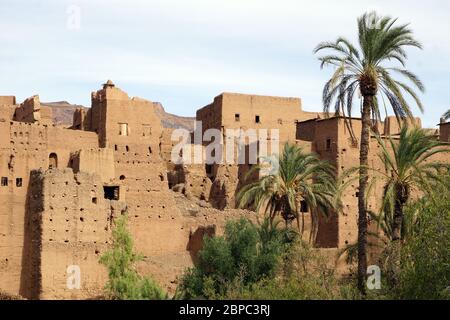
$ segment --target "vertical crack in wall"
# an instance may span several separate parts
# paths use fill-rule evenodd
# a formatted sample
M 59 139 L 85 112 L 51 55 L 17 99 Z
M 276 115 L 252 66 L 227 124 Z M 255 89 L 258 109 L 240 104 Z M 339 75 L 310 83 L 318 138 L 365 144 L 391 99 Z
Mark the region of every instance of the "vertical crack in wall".
M 42 214 L 44 210 L 43 181 L 42 171 L 32 170 L 30 176 L 27 197 L 25 208 L 24 235 L 22 258 L 22 266 L 20 284 L 20 295 L 29 299 L 38 299 L 42 291 L 41 270 L 42 231 Z

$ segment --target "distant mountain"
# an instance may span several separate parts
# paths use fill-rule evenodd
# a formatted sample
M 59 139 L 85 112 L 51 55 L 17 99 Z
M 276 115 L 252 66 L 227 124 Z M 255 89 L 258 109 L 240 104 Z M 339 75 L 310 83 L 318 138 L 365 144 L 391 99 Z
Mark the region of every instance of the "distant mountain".
M 53 122 L 58 125 L 71 126 L 73 121 L 73 114 L 77 108 L 83 108 L 88 109 L 81 105 L 77 105 L 71 104 L 66 101 L 59 101 L 57 102 L 41 102 L 41 105 L 44 106 L 51 107 L 53 115 Z
M 157 116 L 161 118 L 161 121 L 164 128 L 183 128 L 193 132 L 194 128 L 195 117 L 183 117 L 168 113 L 164 110 L 164 108 L 161 103 L 157 102 L 156 104 L 155 102 L 155 112 Z
M 81 105 L 70 104 L 69 102 L 65 101 L 59 101 L 57 102 L 41 102 L 41 105 L 44 106 L 51 107 L 53 114 L 53 122 L 58 125 L 67 126 L 71 126 L 73 119 L 73 114 L 77 108 L 89 109 Z M 155 103 L 155 112 L 157 116 L 161 119 L 162 126 L 165 128 L 184 128 L 191 131 L 193 130 L 194 126 L 195 117 L 182 117 L 168 113 L 164 109 L 161 103 Z

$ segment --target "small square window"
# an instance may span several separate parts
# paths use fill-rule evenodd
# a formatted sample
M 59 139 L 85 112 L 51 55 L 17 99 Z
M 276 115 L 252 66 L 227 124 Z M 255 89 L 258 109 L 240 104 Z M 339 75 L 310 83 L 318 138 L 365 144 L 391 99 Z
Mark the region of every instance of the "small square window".
M 235 114 L 235 121 L 238 122 L 240 121 L 240 114 Z
M 261 116 L 257 115 L 255 117 L 255 123 L 260 123 L 260 117 Z
M 110 200 L 119 200 L 119 187 L 117 186 L 104 186 L 104 198 Z
M 126 123 L 119 123 L 119 135 L 123 136 L 127 136 L 129 135 L 129 131 L 128 124 Z
M 329 151 L 331 150 L 331 139 L 327 139 L 326 142 L 326 150 Z
M 8 178 L 6 177 L 2 177 L 1 180 L 1 186 L 8 186 Z
M 142 126 L 143 130 L 143 135 L 144 137 L 149 136 L 151 136 L 151 126 L 149 125 L 144 125 Z
M 21 187 L 23 186 L 23 182 L 22 178 L 16 178 L 16 187 Z
M 282 125 L 283 122 L 282 119 L 278 119 L 278 124 L 281 125 Z

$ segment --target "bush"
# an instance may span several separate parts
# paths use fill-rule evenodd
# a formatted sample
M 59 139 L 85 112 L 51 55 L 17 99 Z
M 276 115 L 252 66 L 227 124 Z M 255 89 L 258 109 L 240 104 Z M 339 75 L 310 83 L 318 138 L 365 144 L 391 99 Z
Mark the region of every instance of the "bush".
M 150 278 L 140 276 L 136 270 L 135 264 L 142 260 L 142 256 L 134 252 L 132 237 L 127 229 L 127 223 L 126 216 L 122 216 L 115 221 L 115 227 L 112 233 L 113 243 L 112 248 L 108 251 L 100 258 L 100 262 L 106 266 L 108 270 L 109 279 L 106 286 L 106 294 L 110 299 L 125 300 L 157 300 L 166 299 L 167 295 L 164 292 L 154 280 Z
M 394 290 L 394 294 L 401 299 L 450 299 L 450 198 L 447 191 L 438 196 L 434 199 L 424 199 L 411 206 L 406 210 L 418 212 L 418 221 L 414 227 L 414 232 L 413 236 L 409 238 L 402 249 L 401 268 L 398 285 Z
M 183 277 L 179 289 L 179 294 L 181 298 L 189 299 L 202 297 L 212 299 L 226 295 L 231 283 L 238 282 L 245 286 L 265 278 L 274 276 L 276 269 L 283 255 L 289 247 L 293 237 L 292 233 L 284 229 L 277 228 L 277 224 L 272 226 L 267 218 L 259 227 L 246 219 L 242 218 L 238 221 L 227 221 L 223 237 L 205 237 L 203 249 L 199 252 L 199 262 L 197 266 L 188 270 Z
M 204 248 L 200 253 L 200 262 L 198 266 L 187 271 L 181 281 L 179 298 L 193 298 L 247 300 L 290 300 L 359 298 L 356 287 L 351 283 L 347 283 L 335 277 L 333 267 L 327 265 L 327 261 L 315 250 L 288 231 L 273 227 L 266 221 L 259 227 L 246 220 L 241 220 L 227 223 L 224 237 L 205 238 Z
M 390 299 L 403 299 L 412 300 L 419 299 L 423 300 L 450 299 L 450 196 L 447 188 L 441 188 L 437 187 L 433 193 L 405 207 L 405 218 L 403 222 L 408 227 L 403 229 L 408 231 L 402 242 L 387 242 L 380 259 L 382 270 L 382 290 L 372 294 L 367 298 Z
M 325 259 L 315 250 L 311 248 L 306 244 L 299 241 L 292 245 L 290 249 L 286 252 L 275 276 L 265 278 L 253 283 L 245 284 L 237 277 L 234 282 L 229 284 L 225 295 L 217 297 L 221 299 L 266 300 L 297 300 L 350 299 L 354 299 L 359 297 L 355 286 L 350 283 L 338 280 L 335 276 L 332 268 L 328 267 Z
M 294 241 L 287 231 L 271 227 L 266 221 L 259 227 L 246 220 L 241 220 L 227 223 L 224 237 L 206 238 L 204 248 L 200 253 L 200 264 L 186 273 L 183 278 L 180 286 L 181 298 L 188 298 L 265 300 L 348 299 L 362 299 L 353 279 L 346 280 L 335 276 L 333 266 L 328 266 L 326 261 L 319 253 L 298 239 Z M 420 200 L 405 209 L 405 217 L 415 217 L 408 222 L 408 233 L 402 242 L 388 242 L 380 260 L 383 271 L 382 290 L 369 291 L 364 299 L 450 299 L 450 200 L 448 190 L 437 190 L 435 195 Z

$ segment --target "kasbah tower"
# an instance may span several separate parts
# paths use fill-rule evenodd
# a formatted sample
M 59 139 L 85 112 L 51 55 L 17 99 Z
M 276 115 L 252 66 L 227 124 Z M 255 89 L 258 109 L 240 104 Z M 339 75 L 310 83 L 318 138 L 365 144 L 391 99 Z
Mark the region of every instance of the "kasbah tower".
M 91 109 L 81 108 L 74 112 L 72 126 L 55 125 L 51 107 L 42 105 L 37 94 L 18 104 L 14 96 L 0 96 L 0 292 L 32 299 L 85 299 L 99 297 L 107 280 L 106 268 L 99 263 L 99 258 L 110 246 L 114 219 L 126 213 L 136 249 L 145 256 L 139 267 L 140 273 L 151 275 L 173 294 L 179 276 L 195 262 L 204 235 L 221 234 L 226 220 L 242 217 L 255 219 L 256 213 L 236 208 L 236 192 L 244 183 L 243 179 L 251 164 L 175 164 L 171 159 L 171 151 L 178 142 L 171 139 L 175 125 L 168 125 L 157 111 L 159 104 L 139 98 L 132 98 L 109 81 L 91 96 Z M 227 93 L 222 93 L 210 104 L 198 110 L 194 120 L 201 121 L 203 132 L 214 127 L 224 133 L 229 129 L 278 129 L 280 148 L 287 142 L 300 145 L 304 150 L 314 152 L 333 163 L 338 174 L 358 164 L 358 147 L 341 117 L 327 117 L 323 114 L 303 111 L 300 99 Z M 333 264 L 338 250 L 357 240 L 357 182 L 344 194 L 344 211 L 320 220 L 315 247 L 327 254 Z M 381 135 L 395 137 L 400 132 L 396 118 L 388 117 L 377 128 Z M 81 273 L 80 289 L 67 288 L 67 271 L 72 266 L 78 266 Z M 439 130 L 430 130 L 442 141 L 449 142 L 450 124 L 441 121 Z M 383 168 L 377 156 L 378 148 L 373 137 L 370 148 L 370 165 L 375 168 Z M 368 208 L 376 210 L 381 195 L 380 191 L 369 198 Z M 336 265 L 340 273 L 348 272 L 348 266 L 338 260 Z M 360 119 L 352 119 L 354 132 L 360 132 Z M 309 208 L 301 206 L 308 221 Z M 420 118 L 414 124 L 420 126 Z

